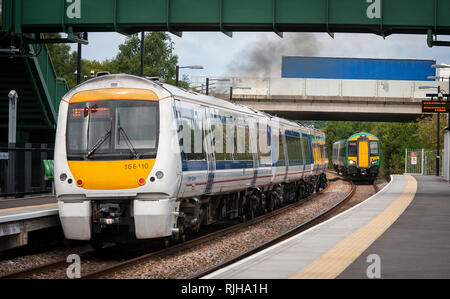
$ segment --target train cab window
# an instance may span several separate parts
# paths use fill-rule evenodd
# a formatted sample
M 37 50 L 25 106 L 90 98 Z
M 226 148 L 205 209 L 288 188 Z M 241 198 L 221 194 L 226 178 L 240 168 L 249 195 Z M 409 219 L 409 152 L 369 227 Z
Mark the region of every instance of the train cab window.
M 68 158 L 77 160 L 82 159 L 104 159 L 108 160 L 136 158 L 141 157 L 155 157 L 158 143 L 159 125 L 159 106 L 157 102 L 128 100 L 115 100 L 113 101 L 105 100 L 103 101 L 97 101 L 73 103 L 69 104 L 67 127 L 67 137 L 66 142 Z
M 348 147 L 348 155 L 349 157 L 353 157 L 357 156 L 357 142 L 349 142 Z
M 370 154 L 374 156 L 377 156 L 379 153 L 378 142 L 376 141 L 371 141 L 370 144 Z
M 135 149 L 156 148 L 156 131 L 153 129 L 157 126 L 155 117 L 148 117 L 152 115 L 156 115 L 156 107 L 152 106 L 140 106 L 130 105 L 126 101 L 116 108 L 116 128 L 118 128 L 115 132 L 115 149 L 128 150 L 130 146 L 127 144 L 128 138 Z

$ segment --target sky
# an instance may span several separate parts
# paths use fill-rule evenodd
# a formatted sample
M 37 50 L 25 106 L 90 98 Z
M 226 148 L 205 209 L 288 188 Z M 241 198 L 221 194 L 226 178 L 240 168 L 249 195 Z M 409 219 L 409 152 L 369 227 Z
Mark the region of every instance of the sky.
M 426 35 L 392 35 L 384 39 L 380 36 L 368 34 L 358 34 L 336 33 L 334 39 L 326 33 L 284 33 L 283 39 L 274 33 L 257 33 L 235 32 L 231 38 L 221 32 L 184 32 L 181 38 L 171 34 L 170 35 L 174 43 L 174 52 L 179 56 L 179 66 L 194 65 L 202 65 L 205 69 L 199 70 L 182 69 L 180 75 L 197 76 L 221 76 L 232 75 L 270 77 L 281 77 L 281 56 L 286 55 L 333 57 L 384 58 L 435 59 L 439 63 L 450 63 L 450 49 L 446 47 L 437 47 L 429 48 L 426 43 Z M 112 59 L 118 52 L 118 46 L 126 40 L 126 36 L 116 33 L 89 33 L 89 45 L 83 47 L 83 58 L 99 60 Z M 76 45 L 72 45 L 72 49 L 76 50 Z

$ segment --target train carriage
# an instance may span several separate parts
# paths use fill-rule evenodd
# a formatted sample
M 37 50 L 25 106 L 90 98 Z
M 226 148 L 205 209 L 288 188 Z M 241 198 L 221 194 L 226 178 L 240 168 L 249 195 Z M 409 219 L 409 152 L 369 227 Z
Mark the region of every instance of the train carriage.
M 63 229 L 67 239 L 100 241 L 161 238 L 170 239 L 184 239 L 186 234 L 198 230 L 200 226 L 227 219 L 239 218 L 244 220 L 273 209 L 286 202 L 305 197 L 327 185 L 325 170 L 327 166 L 325 136 L 321 131 L 226 101 L 182 89 L 150 79 L 120 74 L 94 78 L 74 88 L 65 95 L 60 106 L 55 149 L 55 186 Z

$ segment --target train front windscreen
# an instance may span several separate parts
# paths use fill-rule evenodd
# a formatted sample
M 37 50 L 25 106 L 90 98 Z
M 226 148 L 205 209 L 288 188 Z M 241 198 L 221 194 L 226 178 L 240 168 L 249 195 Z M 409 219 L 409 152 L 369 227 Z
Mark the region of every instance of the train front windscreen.
M 133 100 L 105 100 L 101 101 L 96 101 L 72 103 L 69 106 L 67 128 L 67 155 L 69 160 L 103 160 L 155 158 L 157 149 L 159 126 L 159 111 L 158 102 Z

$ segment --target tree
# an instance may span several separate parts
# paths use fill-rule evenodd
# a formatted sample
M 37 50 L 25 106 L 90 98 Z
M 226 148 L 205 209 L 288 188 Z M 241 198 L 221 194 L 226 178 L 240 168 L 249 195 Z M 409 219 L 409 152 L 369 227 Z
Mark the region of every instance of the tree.
M 173 42 L 168 34 L 159 32 L 153 32 L 145 35 L 144 75 L 152 77 L 154 76 L 164 78 L 168 84 L 175 84 L 175 78 L 176 65 L 178 61 L 178 56 L 173 53 Z M 115 58 L 101 62 L 93 60 L 82 59 L 82 66 L 81 81 L 83 82 L 85 77 L 90 78 L 90 72 L 108 71 L 111 73 L 122 73 L 140 75 L 141 52 L 140 51 L 140 40 L 137 35 L 134 35 L 127 39 L 125 43 L 119 46 L 119 52 Z M 47 44 L 50 54 L 57 76 L 65 78 L 70 89 L 76 85 L 77 55 L 77 51 L 70 52 L 70 46 L 66 44 Z M 188 89 L 189 85 L 187 76 L 184 76 L 179 85 Z M 60 38 L 60 34 L 46 34 L 46 38 Z
M 174 44 L 170 37 L 167 33 L 159 32 L 145 33 L 144 56 L 144 76 L 155 77 L 160 77 L 165 79 L 167 83 L 174 84 L 175 82 L 174 78 L 178 61 L 178 56 L 173 53 Z M 104 68 L 112 73 L 124 73 L 136 75 L 140 75 L 141 58 L 140 39 L 136 33 L 126 40 L 125 43 L 119 46 L 119 52 L 114 59 L 105 61 Z M 187 82 L 181 82 L 180 86 L 185 86 Z
M 437 114 L 435 114 L 431 117 L 427 116 L 422 118 L 418 121 L 418 128 L 417 132 L 413 135 L 416 137 L 422 148 L 435 150 L 437 146 Z M 447 125 L 447 116 L 440 114 L 440 148 L 443 149 L 444 143 L 444 130 Z

